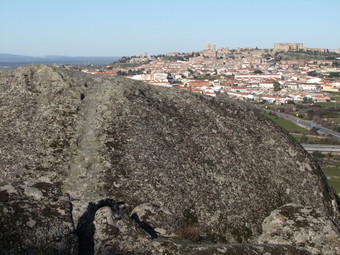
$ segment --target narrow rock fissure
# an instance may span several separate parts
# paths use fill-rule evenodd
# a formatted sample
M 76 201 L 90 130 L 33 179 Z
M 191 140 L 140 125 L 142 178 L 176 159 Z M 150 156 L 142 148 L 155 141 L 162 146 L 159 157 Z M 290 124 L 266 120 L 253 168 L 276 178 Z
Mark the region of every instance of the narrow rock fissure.
M 95 203 L 89 203 L 85 212 L 79 219 L 75 232 L 78 238 L 78 255 L 94 255 L 94 241 L 95 227 L 93 223 L 94 219 L 95 219 L 95 215 L 98 210 L 103 207 L 110 207 L 113 213 L 119 213 L 120 207 L 124 204 L 121 202 L 117 202 L 112 199 L 105 199 Z
M 154 239 L 158 237 L 158 232 L 155 231 L 150 225 L 143 221 L 141 221 L 136 213 L 133 214 L 129 217 L 136 222 L 139 226 L 141 228 L 147 232 L 151 237 L 151 239 Z
M 105 207 L 109 207 L 113 213 L 121 216 L 121 211 L 123 207 L 124 203 L 122 202 L 117 202 L 112 199 L 107 199 L 101 200 L 96 203 L 90 202 L 88 205 L 86 210 L 83 215 L 79 218 L 77 226 L 75 229 L 75 233 L 78 238 L 78 255 L 94 255 L 94 240 L 95 228 L 94 223 L 96 213 L 100 208 Z M 158 232 L 148 224 L 145 222 L 140 220 L 137 214 L 132 214 L 129 218 L 132 220 L 141 228 L 145 231 L 150 235 L 151 239 L 154 239 L 158 237 Z M 72 204 L 71 209 L 72 211 Z
M 71 201 L 71 196 L 67 193 L 65 194 L 68 200 L 69 210 L 70 214 L 69 215 L 72 226 L 72 228 L 75 232 L 76 227 L 75 229 L 75 226 L 73 218 L 73 205 Z

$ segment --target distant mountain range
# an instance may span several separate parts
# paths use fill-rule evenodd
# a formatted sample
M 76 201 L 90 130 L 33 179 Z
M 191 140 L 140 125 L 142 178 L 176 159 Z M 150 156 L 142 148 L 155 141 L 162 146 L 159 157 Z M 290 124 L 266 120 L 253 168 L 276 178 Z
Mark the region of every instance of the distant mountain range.
M 44 64 L 48 65 L 55 64 L 66 64 L 79 65 L 102 64 L 108 64 L 113 62 L 119 59 L 121 57 L 93 57 L 79 56 L 75 57 L 65 56 L 45 56 L 39 57 L 27 56 L 11 54 L 0 54 L 0 66 L 20 66 L 34 64 Z

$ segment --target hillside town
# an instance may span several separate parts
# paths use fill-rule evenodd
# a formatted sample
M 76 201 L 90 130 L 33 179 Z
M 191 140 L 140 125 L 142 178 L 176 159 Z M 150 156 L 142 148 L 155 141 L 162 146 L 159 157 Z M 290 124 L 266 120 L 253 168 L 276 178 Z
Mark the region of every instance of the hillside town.
M 94 69 L 88 68 L 81 70 L 84 72 L 117 75 L 122 75 L 135 80 L 139 80 L 154 85 L 171 87 L 214 96 L 221 93 L 242 100 L 280 104 L 303 102 L 331 102 L 330 92 L 340 92 L 340 50 L 305 48 L 303 43 L 276 43 L 272 49 L 243 48 L 234 49 L 224 48 L 217 49 L 214 44 L 208 43 L 205 49 L 199 52 L 182 53 L 174 52 L 156 56 L 151 56 L 145 53 L 137 57 L 124 57 L 112 65 Z

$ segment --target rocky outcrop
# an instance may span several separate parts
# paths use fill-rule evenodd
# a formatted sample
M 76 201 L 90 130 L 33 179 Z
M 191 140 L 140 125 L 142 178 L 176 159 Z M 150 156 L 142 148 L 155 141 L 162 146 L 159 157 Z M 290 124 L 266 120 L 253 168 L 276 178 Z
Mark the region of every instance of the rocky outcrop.
M 332 218 L 324 216 L 318 209 L 312 208 L 306 208 L 300 205 L 291 204 L 287 204 L 273 211 L 263 222 L 263 232 L 258 239 L 259 243 L 288 244 L 292 244 L 296 246 L 301 246 L 307 248 L 313 254 L 340 254 L 340 245 L 339 230 Z
M 93 75 L 45 66 L 31 66 L 0 74 L 0 171 L 0 227 L 0 252 L 17 254 L 46 252 L 60 254 L 74 254 L 82 252 L 81 237 L 91 241 L 90 253 L 103 254 L 205 254 L 232 254 L 231 250 L 258 253 L 288 254 L 293 250 L 306 254 L 306 250 L 320 249 L 321 242 L 312 246 L 309 242 L 320 242 L 317 238 L 308 238 L 310 232 L 302 230 L 300 240 L 308 240 L 304 247 L 293 247 L 300 244 L 296 237 L 279 239 L 270 229 L 271 214 L 288 204 L 296 204 L 317 210 L 318 217 L 311 218 L 319 229 L 333 223 L 332 232 L 337 233 L 338 220 L 337 199 L 319 167 L 295 140 L 251 106 L 225 98 L 213 98 L 169 88 L 161 88 L 122 78 L 102 75 Z M 182 226 L 195 226 L 200 230 L 200 243 L 193 243 L 178 236 L 177 229 Z M 85 218 L 88 236 L 81 236 L 82 223 Z M 269 242 L 275 244 L 258 244 L 259 240 Z M 124 202 L 124 209 L 115 208 Z M 337 246 L 336 241 L 326 245 Z

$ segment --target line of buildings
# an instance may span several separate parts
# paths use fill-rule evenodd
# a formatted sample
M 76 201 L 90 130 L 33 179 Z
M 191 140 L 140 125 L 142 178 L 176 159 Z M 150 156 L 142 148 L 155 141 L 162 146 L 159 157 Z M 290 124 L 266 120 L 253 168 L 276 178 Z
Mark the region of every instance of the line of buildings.
M 333 60 L 287 60 L 275 61 L 274 56 L 276 51 L 284 51 L 307 50 L 302 43 L 274 44 L 274 50 L 242 49 L 231 50 L 227 48 L 217 49 L 214 44 L 209 43 L 204 50 L 198 53 L 171 53 L 161 56 L 150 56 L 146 53 L 141 57 L 130 58 L 128 62 L 134 65 L 124 65 L 110 69 L 109 65 L 107 69 L 91 71 L 93 73 L 113 74 L 134 72 L 139 74 L 127 76 L 129 78 L 160 86 L 167 86 L 182 89 L 214 96 L 219 93 L 226 93 L 230 96 L 245 100 L 265 101 L 279 104 L 284 103 L 302 101 L 306 99 L 316 102 L 322 102 L 331 101 L 326 92 L 340 92 L 340 82 L 326 78 L 331 74 L 340 74 L 340 67 L 332 66 Z M 321 74 L 322 78 L 311 76 L 314 74 Z

